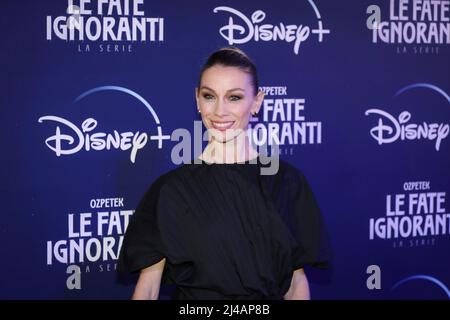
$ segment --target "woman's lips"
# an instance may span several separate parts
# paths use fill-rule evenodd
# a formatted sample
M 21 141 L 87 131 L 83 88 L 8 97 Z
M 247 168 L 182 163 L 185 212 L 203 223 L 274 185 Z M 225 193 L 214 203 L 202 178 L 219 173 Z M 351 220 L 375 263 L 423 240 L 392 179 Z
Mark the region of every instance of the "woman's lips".
M 231 128 L 233 126 L 234 122 L 234 121 L 226 121 L 219 122 L 211 121 L 213 128 L 222 131 L 224 131 Z

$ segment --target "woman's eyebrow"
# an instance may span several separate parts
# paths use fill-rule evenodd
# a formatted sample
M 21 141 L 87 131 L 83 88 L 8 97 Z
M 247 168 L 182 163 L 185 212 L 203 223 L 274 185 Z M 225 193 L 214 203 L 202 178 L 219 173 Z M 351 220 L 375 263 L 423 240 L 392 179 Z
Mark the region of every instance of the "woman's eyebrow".
M 215 92 L 214 90 L 206 86 L 202 86 L 200 89 L 200 90 L 205 89 L 210 91 Z
M 241 91 L 245 91 L 244 89 L 237 87 L 239 88 L 233 88 L 226 91 L 228 92 L 240 90 Z M 216 92 L 212 89 L 206 86 L 202 86 L 200 89 L 200 90 L 202 89 L 206 89 L 211 91 L 215 93 Z
M 236 91 L 236 90 L 245 91 L 244 89 L 240 88 L 235 88 L 227 90 L 227 92 Z

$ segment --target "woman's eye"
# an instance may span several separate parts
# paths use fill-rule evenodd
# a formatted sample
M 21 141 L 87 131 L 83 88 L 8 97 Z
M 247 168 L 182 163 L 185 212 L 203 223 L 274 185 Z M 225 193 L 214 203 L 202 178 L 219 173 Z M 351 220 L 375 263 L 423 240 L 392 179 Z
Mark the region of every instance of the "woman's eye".
M 241 99 L 241 97 L 239 96 L 232 95 L 234 96 L 230 96 L 230 100 L 233 101 L 237 101 Z
M 206 100 L 210 100 L 213 99 L 213 96 L 209 94 L 203 94 L 203 96 Z

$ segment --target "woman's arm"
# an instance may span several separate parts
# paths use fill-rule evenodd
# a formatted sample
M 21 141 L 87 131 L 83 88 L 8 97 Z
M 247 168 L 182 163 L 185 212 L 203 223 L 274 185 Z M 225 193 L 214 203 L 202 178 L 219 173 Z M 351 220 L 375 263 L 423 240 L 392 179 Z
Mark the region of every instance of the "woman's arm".
M 132 299 L 135 300 L 157 300 L 159 296 L 160 285 L 163 272 L 165 264 L 165 257 L 159 262 L 141 270 L 140 275 L 133 294 Z
M 309 300 L 310 296 L 309 287 L 307 278 L 303 268 L 294 271 L 290 287 L 288 291 L 283 298 L 286 300 Z

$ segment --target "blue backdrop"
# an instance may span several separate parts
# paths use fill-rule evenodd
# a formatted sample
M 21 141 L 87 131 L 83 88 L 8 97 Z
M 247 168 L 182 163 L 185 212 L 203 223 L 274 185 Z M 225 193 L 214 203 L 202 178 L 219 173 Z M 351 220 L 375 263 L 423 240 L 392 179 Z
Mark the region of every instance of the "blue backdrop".
M 449 1 L 380 0 L 336 1 L 329 0 L 227 1 L 86 0 L 62 1 L 2 0 L 0 98 L 2 110 L 2 198 L 0 299 L 130 298 L 136 278 L 116 274 L 117 253 L 128 220 L 152 180 L 178 165 L 170 160 L 172 149 L 178 142 L 171 133 L 181 127 L 194 134 L 197 117 L 194 93 L 201 65 L 212 51 L 231 44 L 247 51 L 258 67 L 261 87 L 267 95 L 259 117 L 250 123 L 263 142 L 280 142 L 281 157 L 304 172 L 314 191 L 329 231 L 333 254 L 333 268 L 327 271 L 307 270 L 313 299 L 450 299 L 450 215 L 447 194 L 450 190 L 450 144 L 448 139 L 450 116 Z M 166 297 L 170 288 L 163 288 L 162 298 Z

